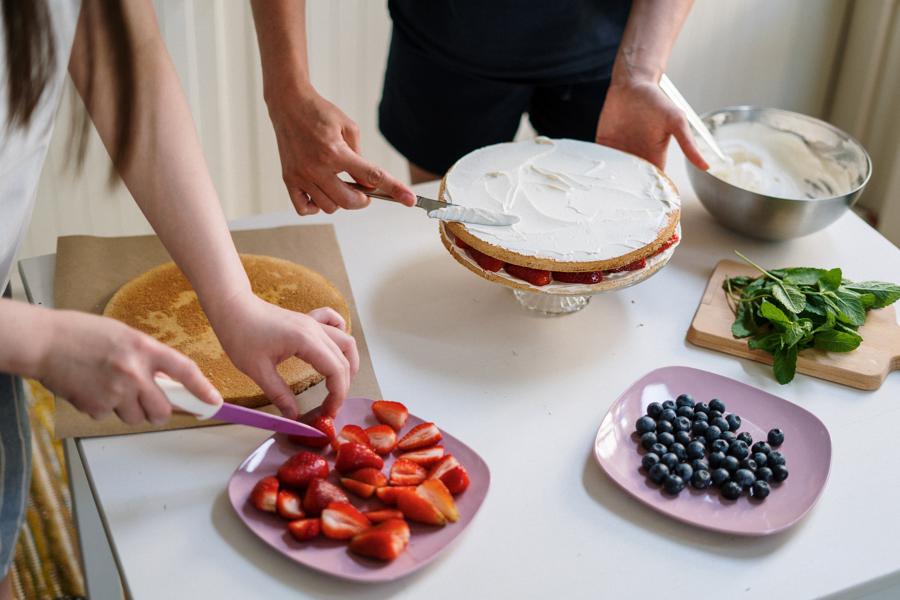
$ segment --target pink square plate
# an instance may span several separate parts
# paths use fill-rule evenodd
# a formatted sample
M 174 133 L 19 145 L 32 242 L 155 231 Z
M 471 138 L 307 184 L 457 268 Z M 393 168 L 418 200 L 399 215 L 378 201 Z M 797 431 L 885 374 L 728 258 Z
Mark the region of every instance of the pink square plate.
M 627 492 L 646 505 L 679 521 L 714 531 L 743 536 L 764 536 L 782 531 L 798 522 L 814 505 L 825 487 L 831 462 L 831 439 L 823 423 L 812 413 L 779 397 L 726 377 L 694 368 L 671 366 L 652 371 L 636 382 L 616 400 L 601 423 L 594 446 L 596 460 L 608 475 Z M 649 403 L 675 399 L 681 393 L 690 394 L 698 403 L 717 398 L 726 404 L 726 413 L 735 413 L 743 419 L 740 431 L 749 431 L 754 441 L 765 440 L 768 430 L 778 427 L 785 433 L 785 441 L 779 449 L 786 458 L 790 476 L 782 484 L 772 484 L 771 494 L 763 501 L 751 500 L 746 494 L 735 501 L 726 500 L 715 490 L 696 490 L 689 485 L 677 496 L 668 495 L 648 480 L 641 466 L 642 450 L 634 434 L 635 422 L 645 414 Z
M 478 454 L 459 440 L 441 430 L 443 437 L 440 444 L 466 468 L 470 477 L 468 490 L 454 497 L 460 514 L 460 521 L 438 528 L 410 522 L 411 537 L 408 546 L 398 558 L 388 564 L 349 553 L 347 542 L 335 541 L 321 536 L 309 542 L 298 542 L 287 531 L 287 521 L 256 509 L 248 503 L 250 492 L 260 478 L 274 474 L 286 459 L 304 448 L 288 441 L 284 435 L 276 434 L 268 439 L 249 455 L 235 471 L 228 484 L 229 499 L 238 516 L 250 530 L 278 552 L 307 567 L 342 579 L 370 582 L 391 581 L 408 575 L 431 562 L 470 524 L 487 494 L 490 478 L 488 467 Z M 366 427 L 377 424 L 371 410 L 371 399 L 351 398 L 346 400 L 335 421 L 336 431 L 351 423 Z M 363 500 L 348 493 L 352 503 L 363 510 L 383 506 L 377 499 Z M 424 420 L 411 414 L 399 437 Z M 395 459 L 395 454 L 386 456 L 383 472 L 387 474 Z M 333 469 L 335 452 L 326 449 L 324 455 Z M 338 485 L 337 475 L 333 470 L 328 479 Z

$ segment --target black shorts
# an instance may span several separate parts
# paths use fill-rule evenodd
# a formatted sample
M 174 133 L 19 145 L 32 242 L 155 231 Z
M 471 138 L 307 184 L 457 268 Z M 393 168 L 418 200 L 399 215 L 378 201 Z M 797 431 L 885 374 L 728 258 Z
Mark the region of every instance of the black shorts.
M 528 113 L 530 122 L 538 134 L 550 137 L 593 141 L 599 116 L 609 84 L 609 79 L 567 82 L 510 82 L 474 76 L 442 65 L 416 51 L 395 32 L 392 37 L 379 112 L 379 128 L 386 138 L 412 165 L 441 176 L 462 156 L 480 147 L 512 140 L 519 126 L 522 114 Z

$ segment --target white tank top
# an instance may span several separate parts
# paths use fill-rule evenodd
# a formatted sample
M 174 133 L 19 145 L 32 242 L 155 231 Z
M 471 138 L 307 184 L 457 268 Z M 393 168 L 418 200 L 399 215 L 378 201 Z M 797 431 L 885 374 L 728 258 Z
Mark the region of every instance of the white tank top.
M 55 68 L 26 129 L 7 126 L 9 105 L 8 76 L 6 69 L 6 39 L 0 25 L 0 294 L 6 288 L 16 255 L 24 239 L 32 214 L 39 177 L 45 160 L 62 91 L 81 3 L 81 0 L 46 0 L 54 27 L 56 60 Z

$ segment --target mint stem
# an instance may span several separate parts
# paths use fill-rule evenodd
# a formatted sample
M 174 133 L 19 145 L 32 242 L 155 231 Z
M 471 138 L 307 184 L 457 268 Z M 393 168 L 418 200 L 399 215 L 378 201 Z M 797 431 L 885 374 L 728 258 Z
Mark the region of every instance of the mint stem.
M 781 279 L 773 275 L 765 269 L 755 263 L 747 257 L 737 250 L 734 250 L 735 254 L 749 264 L 757 269 L 765 275 L 770 278 L 780 283 L 784 283 Z

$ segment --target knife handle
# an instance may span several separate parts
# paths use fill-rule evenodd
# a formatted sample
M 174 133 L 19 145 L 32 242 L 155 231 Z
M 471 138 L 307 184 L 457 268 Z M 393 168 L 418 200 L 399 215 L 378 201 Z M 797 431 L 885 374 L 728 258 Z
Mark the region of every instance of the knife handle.
M 221 404 L 210 404 L 201 400 L 195 396 L 180 383 L 167 377 L 157 376 L 154 379 L 156 384 L 165 394 L 170 403 L 175 407 L 194 416 L 199 420 L 205 420 L 211 418 L 219 411 Z
M 397 200 L 386 194 L 379 192 L 375 189 L 369 188 L 357 183 L 344 181 L 345 185 L 370 197 L 397 202 Z

